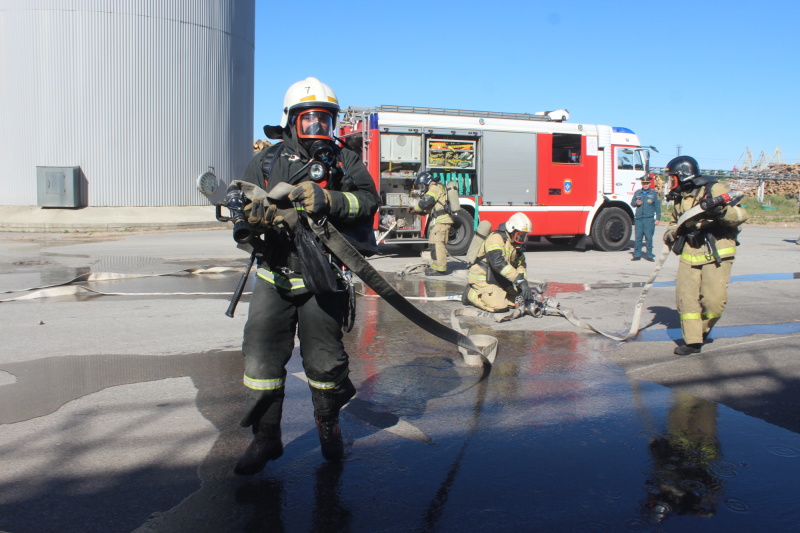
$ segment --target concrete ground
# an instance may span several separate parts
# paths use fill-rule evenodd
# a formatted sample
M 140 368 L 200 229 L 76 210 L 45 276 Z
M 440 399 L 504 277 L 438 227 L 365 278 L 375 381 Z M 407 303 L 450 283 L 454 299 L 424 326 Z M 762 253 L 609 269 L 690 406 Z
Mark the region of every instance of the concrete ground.
M 274 477 L 261 477 L 232 494 L 227 483 L 231 463 L 248 439 L 235 422 L 240 414 L 240 336 L 247 313 L 247 295 L 232 320 L 223 315 L 238 272 L 194 278 L 180 273 L 189 268 L 224 266 L 242 269 L 248 255 L 235 248 L 229 229 L 214 222 L 211 208 L 124 210 L 20 210 L 12 217 L 1 210 L 0 300 L 30 293 L 24 289 L 61 284 L 88 272 L 119 272 L 170 276 L 105 282 L 101 290 L 140 293 L 137 297 L 71 295 L 0 304 L 4 335 L 0 350 L 0 456 L 7 467 L 0 477 L 0 504 L 12 524 L 41 524 L 41 529 L 12 529 L 8 531 L 129 531 L 146 522 L 142 530 L 171 531 L 169 524 L 201 519 L 210 508 L 235 509 L 232 497 L 268 523 L 277 514 L 308 514 L 292 496 L 278 510 L 271 508 L 276 495 L 319 463 L 318 454 L 303 454 L 315 446 L 315 434 L 309 433 L 305 385 L 299 378 L 288 384 L 291 405 L 283 438 L 293 446 Z M 798 229 L 747 225 L 742 232 L 726 312 L 700 355 L 680 357 L 671 353 L 681 338 L 673 297 L 677 258 L 671 255 L 645 301 L 640 336 L 620 344 L 581 329 L 559 316 L 527 317 L 501 324 L 479 320 L 472 332 L 494 333 L 502 339 L 493 380 L 511 379 L 522 371 L 512 365 L 529 338 L 543 341 L 537 351 L 570 338 L 583 359 L 604 359 L 602 375 L 613 374 L 618 364 L 633 382 L 660 384 L 676 392 L 717 403 L 796 434 L 800 432 L 800 361 L 800 316 L 798 312 Z M 530 245 L 527 256 L 531 277 L 549 282 L 548 295 L 600 330 L 617 334 L 627 330 L 641 286 L 653 270 L 652 262 L 631 262 L 629 252 L 572 251 L 542 243 Z M 360 350 L 358 377 L 360 420 L 378 421 L 387 414 L 371 411 L 380 399 L 415 414 L 417 407 L 409 403 L 420 393 L 405 388 L 410 381 L 391 374 L 398 368 L 427 368 L 431 387 L 444 386 L 457 370 L 428 367 L 427 357 L 457 358 L 457 351 L 380 309 L 366 296 L 359 298 L 359 325 L 350 350 Z M 458 302 L 425 299 L 459 294 L 466 280 L 466 265 L 454 257 L 450 275 L 434 278 L 396 274 L 420 259 L 399 248 L 387 246 L 369 261 L 428 314 L 446 322 Z M 348 471 L 366 470 L 354 483 L 368 494 L 363 509 L 380 509 L 397 497 L 376 482 L 419 466 L 451 480 L 450 472 L 413 448 L 409 450 L 382 436 L 369 456 L 347 462 Z M 446 409 L 415 422 L 429 435 L 474 434 L 467 420 L 455 420 Z M 409 365 L 381 369 L 379 384 L 399 387 L 389 400 L 361 363 L 372 364 L 370 350 L 391 350 Z M 336 513 L 339 495 L 323 490 L 343 474 L 324 466 L 315 472 L 318 498 L 331 500 L 321 508 Z M 448 494 L 439 491 L 433 501 L 424 530 L 433 530 Z M 536 409 L 546 408 L 550 383 L 538 378 Z M 128 518 L 125 527 L 88 510 L 97 507 Z M 409 481 L 412 494 L 430 488 L 425 477 Z M 199 288 L 208 294 L 202 297 L 159 295 Z M 511 431 L 520 432 L 519 410 L 509 409 Z M 454 465 L 459 465 L 467 443 L 440 447 L 440 451 L 461 450 Z M 372 438 L 351 421 L 348 429 L 369 444 Z M 572 370 L 567 360 L 556 378 L 568 382 Z M 406 438 L 425 443 L 425 434 L 406 429 Z M 378 317 L 388 330 L 370 329 L 372 317 Z M 446 407 L 456 400 L 444 393 L 435 400 Z M 485 520 L 486 513 L 448 520 Z M 611 412 L 618 399 L 596 408 Z M 251 525 L 240 530 L 276 530 Z M 236 520 L 236 516 L 219 515 L 218 520 Z M 609 488 L 606 505 L 616 498 Z M 378 476 L 370 468 L 383 463 Z M 301 371 L 296 360 L 289 373 Z
M 641 336 L 604 354 L 635 377 L 645 379 L 730 405 L 744 412 L 768 417 L 774 422 L 800 433 L 800 414 L 789 408 L 800 401 L 800 387 L 795 387 L 800 376 L 800 362 L 793 354 L 800 353 L 800 337 L 792 326 L 777 326 L 800 322 L 796 304 L 798 292 L 798 228 L 746 225 L 742 233 L 729 291 L 730 304 L 701 356 L 679 357 L 671 353 L 681 338 L 674 301 L 674 285 L 677 268 L 677 258 L 670 254 L 644 305 Z M 142 257 L 167 263 L 163 270 L 191 264 L 238 266 L 246 262 L 246 254 L 232 246 L 226 226 L 214 220 L 212 207 L 47 209 L 31 207 L 0 207 L 0 230 L 37 232 L 2 234 L 6 266 L 40 253 L 57 260 L 60 265 L 77 269 L 110 257 L 128 257 L 135 264 L 126 268 L 141 268 Z M 601 330 L 617 334 L 626 332 L 642 283 L 649 277 L 654 264 L 645 261 L 631 262 L 629 252 L 605 253 L 589 247 L 584 253 L 540 243 L 528 245 L 529 277 L 549 282 L 549 294 L 582 319 Z M 496 329 L 529 329 L 585 332 L 560 317 L 528 318 L 491 326 Z M 398 272 L 420 260 L 400 247 L 384 246 L 381 254 L 370 261 L 381 272 Z M 436 280 L 464 286 L 467 266 L 458 258 L 452 258 L 450 274 Z M 183 344 L 186 348 L 209 346 L 210 337 L 218 336 L 203 328 L 204 333 Z M 241 325 L 239 317 L 222 323 L 232 339 Z M 429 302 L 445 319 L 455 303 Z M 6 346 L 5 357 L 20 358 L 25 351 Z M 26 269 L 15 268 L 14 282 L 25 280 Z M 154 350 L 144 339 L 136 339 L 145 354 Z M 664 225 L 656 227 L 656 243 L 660 243 Z M 221 349 L 236 348 L 236 342 L 214 346 Z M 171 348 L 169 339 L 158 342 Z M 36 274 L 27 274 L 33 284 Z M 416 274 L 407 279 L 424 279 Z M 130 353 L 130 346 L 118 349 Z

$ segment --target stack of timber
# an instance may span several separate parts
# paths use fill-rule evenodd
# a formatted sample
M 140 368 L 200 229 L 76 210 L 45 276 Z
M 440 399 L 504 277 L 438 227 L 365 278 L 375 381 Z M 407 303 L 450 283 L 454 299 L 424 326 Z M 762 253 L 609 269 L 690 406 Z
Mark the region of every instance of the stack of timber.
M 253 142 L 253 147 L 254 153 L 262 150 L 272 145 L 272 143 L 268 141 L 261 139 L 257 140 Z
M 740 190 L 747 196 L 757 196 L 759 185 L 763 180 L 764 186 L 763 194 L 766 196 L 774 196 L 797 197 L 800 193 L 800 179 L 796 180 L 788 179 L 768 179 L 762 180 L 750 178 L 733 178 L 726 181 L 726 184 L 733 190 Z

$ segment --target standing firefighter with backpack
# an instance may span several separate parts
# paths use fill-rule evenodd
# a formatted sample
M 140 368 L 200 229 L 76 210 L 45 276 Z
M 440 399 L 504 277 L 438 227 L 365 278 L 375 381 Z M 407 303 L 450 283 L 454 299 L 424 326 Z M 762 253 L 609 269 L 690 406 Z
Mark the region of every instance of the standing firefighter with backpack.
M 676 301 L 681 323 L 684 345 L 675 348 L 674 353 L 678 355 L 699 354 L 711 330 L 722 315 L 727 302 L 727 289 L 736 250 L 739 226 L 749 218 L 747 212 L 732 199 L 728 187 L 707 176 L 700 175 L 699 165 L 693 157 L 680 156 L 671 160 L 665 168 L 665 174 L 669 176 L 671 192 L 666 197 L 674 203 L 673 219 L 664 236 L 664 240 L 680 258 L 676 284 Z M 699 212 L 678 226 L 677 222 L 681 216 L 696 207 Z
M 429 245 L 433 247 L 431 264 L 425 271 L 426 275 L 432 276 L 447 275 L 447 253 L 446 244 L 449 237 L 449 233 L 454 221 L 450 213 L 447 191 L 441 183 L 439 177 L 435 177 L 427 172 L 420 172 L 415 179 L 415 186 L 421 195 L 420 199 L 413 208 L 413 212 L 429 214 L 432 220 L 428 231 Z
M 245 358 L 244 383 L 247 395 L 245 415 L 240 424 L 252 428 L 253 440 L 236 464 L 235 473 L 246 475 L 261 472 L 268 461 L 282 456 L 281 423 L 287 364 L 293 351 L 295 334 L 299 337 L 303 365 L 309 384 L 322 454 L 329 462 L 343 459 L 344 449 L 338 418 L 339 411 L 356 393 L 348 375 L 348 357 L 342 342 L 342 330 L 348 310 L 348 293 L 343 280 L 331 272 L 339 272 L 336 258 L 320 253 L 315 269 L 308 265 L 314 263 L 298 251 L 304 216 L 315 219 L 325 217 L 360 250 L 367 250 L 374 242 L 372 221 L 380 201 L 372 178 L 356 154 L 334 143 L 333 130 L 340 107 L 336 96 L 330 87 L 312 76 L 290 86 L 285 96 L 280 126 L 264 126 L 266 136 L 284 141 L 255 154 L 241 179 L 269 192 L 278 184 L 288 183 L 294 187 L 288 197 L 292 203 L 282 205 L 255 198 L 245 208 L 250 226 L 256 233 L 263 233 L 263 253 L 259 257 L 257 275 L 244 331 L 242 351 Z M 321 279 L 333 279 L 332 284 L 319 283 L 321 269 Z

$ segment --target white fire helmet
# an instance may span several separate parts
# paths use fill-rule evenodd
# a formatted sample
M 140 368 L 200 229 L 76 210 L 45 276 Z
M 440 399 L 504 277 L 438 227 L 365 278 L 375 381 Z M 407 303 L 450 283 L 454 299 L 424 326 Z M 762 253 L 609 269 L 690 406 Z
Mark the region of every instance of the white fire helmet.
M 528 235 L 532 230 L 532 224 L 529 218 L 524 213 L 518 212 L 511 216 L 506 223 L 505 226 L 507 233 L 511 236 L 513 243 L 520 245 L 525 244 Z
M 309 77 L 304 80 L 295 83 L 290 86 L 285 95 L 280 125 L 283 129 L 288 125 L 291 118 L 302 110 L 315 108 L 319 110 L 328 111 L 331 115 L 331 128 L 335 125 L 337 116 L 340 109 L 337 97 L 331 88 L 314 77 Z

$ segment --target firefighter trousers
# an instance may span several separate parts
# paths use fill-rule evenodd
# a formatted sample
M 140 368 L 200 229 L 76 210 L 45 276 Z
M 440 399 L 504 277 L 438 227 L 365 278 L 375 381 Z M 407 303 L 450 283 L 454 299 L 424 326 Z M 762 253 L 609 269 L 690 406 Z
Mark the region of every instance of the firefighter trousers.
M 727 290 L 733 262 L 733 258 L 722 260 L 719 267 L 714 263 L 693 266 L 683 262 L 679 263 L 676 285 L 676 301 L 681 323 L 682 335 L 686 344 L 701 344 L 723 313 L 727 302 Z
M 471 283 L 471 288 L 468 293 L 467 298 L 471 304 L 483 310 L 491 312 L 497 312 L 504 311 L 515 305 L 513 301 L 514 295 L 509 294 L 506 290 L 498 286 L 484 281 Z
M 441 272 L 446 272 L 447 268 L 447 255 L 446 242 L 448 241 L 449 233 L 452 224 L 446 223 L 436 223 L 431 229 L 429 236 L 429 244 L 433 247 L 431 269 Z
M 272 283 L 257 277 L 250 303 L 247 321 L 244 330 L 242 350 L 245 358 L 244 371 L 244 384 L 246 388 L 246 413 L 240 424 L 244 427 L 253 426 L 254 431 L 263 418 L 264 423 L 279 424 L 281 419 L 287 371 L 285 367 L 291 357 L 296 333 L 299 338 L 303 367 L 309 382 L 315 411 L 322 411 L 322 415 L 338 414 L 338 409 L 352 397 L 355 391 L 348 377 L 348 356 L 344 349 L 342 328 L 348 297 L 345 292 L 335 292 L 318 295 L 308 293 L 297 295 L 276 289 Z

